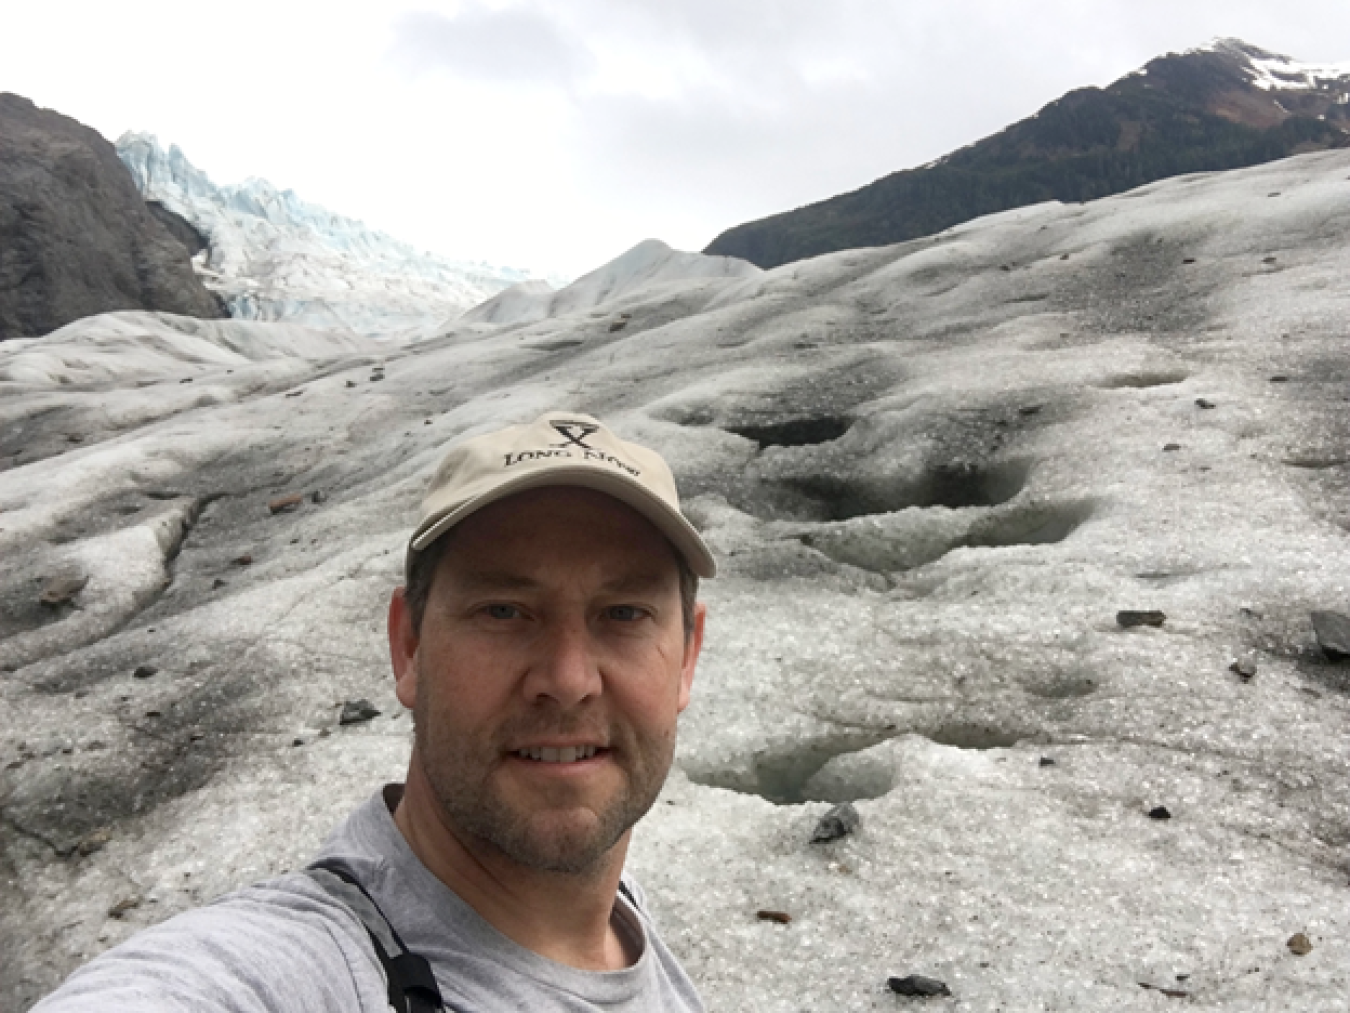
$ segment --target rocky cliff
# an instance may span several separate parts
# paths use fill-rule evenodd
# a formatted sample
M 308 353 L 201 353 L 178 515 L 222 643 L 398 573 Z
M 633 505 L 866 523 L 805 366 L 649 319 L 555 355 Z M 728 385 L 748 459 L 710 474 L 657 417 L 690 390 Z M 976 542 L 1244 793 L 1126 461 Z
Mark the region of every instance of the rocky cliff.
M 17 95 L 0 92 L 0 339 L 44 334 L 84 316 L 112 310 L 154 310 L 208 318 L 224 317 L 222 307 L 193 274 L 188 249 L 151 215 L 113 146 L 94 130 Z

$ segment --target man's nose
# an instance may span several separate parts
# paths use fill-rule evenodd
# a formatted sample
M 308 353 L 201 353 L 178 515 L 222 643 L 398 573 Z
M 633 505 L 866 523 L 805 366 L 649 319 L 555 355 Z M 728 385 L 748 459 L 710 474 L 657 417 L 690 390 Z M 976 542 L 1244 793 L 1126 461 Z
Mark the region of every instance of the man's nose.
M 533 660 L 523 688 L 532 702 L 548 697 L 563 708 L 574 706 L 601 692 L 601 680 L 595 646 L 584 621 L 557 622 L 540 640 L 538 653 Z

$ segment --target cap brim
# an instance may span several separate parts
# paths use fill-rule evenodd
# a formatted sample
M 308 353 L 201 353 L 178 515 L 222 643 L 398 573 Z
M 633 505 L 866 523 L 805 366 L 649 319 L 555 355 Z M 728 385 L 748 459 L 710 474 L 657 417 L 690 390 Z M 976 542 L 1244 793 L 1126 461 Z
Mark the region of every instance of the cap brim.
M 660 498 L 634 482 L 598 468 L 559 466 L 525 475 L 497 486 L 490 491 L 448 512 L 427 518 L 414 533 L 409 543 L 409 552 L 420 552 L 450 529 L 486 506 L 526 490 L 554 486 L 589 488 L 609 495 L 636 510 L 661 531 L 683 557 L 696 575 L 702 578 L 713 578 L 716 573 L 715 561 L 700 535 L 684 516 Z

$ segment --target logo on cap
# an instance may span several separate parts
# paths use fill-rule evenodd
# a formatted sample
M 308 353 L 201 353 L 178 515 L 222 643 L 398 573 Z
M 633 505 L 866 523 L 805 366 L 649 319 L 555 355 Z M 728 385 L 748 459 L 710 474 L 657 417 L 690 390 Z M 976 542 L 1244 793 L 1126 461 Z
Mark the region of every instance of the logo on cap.
M 598 431 L 600 427 L 594 424 L 586 423 L 553 421 L 549 423 L 554 430 L 564 437 L 564 443 L 551 444 L 552 447 L 561 448 L 576 446 L 586 450 L 595 450 L 584 442 L 585 438 Z

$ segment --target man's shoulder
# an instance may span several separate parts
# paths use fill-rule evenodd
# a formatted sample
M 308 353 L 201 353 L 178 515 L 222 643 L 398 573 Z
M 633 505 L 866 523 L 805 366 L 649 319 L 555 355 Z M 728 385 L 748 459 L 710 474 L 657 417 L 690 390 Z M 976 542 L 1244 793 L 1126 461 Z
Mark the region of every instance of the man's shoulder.
M 72 1013 L 87 1010 L 103 1013 L 208 1009 L 231 1013 L 267 1013 L 292 1010 L 355 1011 L 385 1008 L 383 976 L 370 954 L 365 930 L 355 916 L 304 873 L 291 873 L 248 886 L 140 932 L 75 972 L 57 991 L 35 1007 L 33 1013 Z

